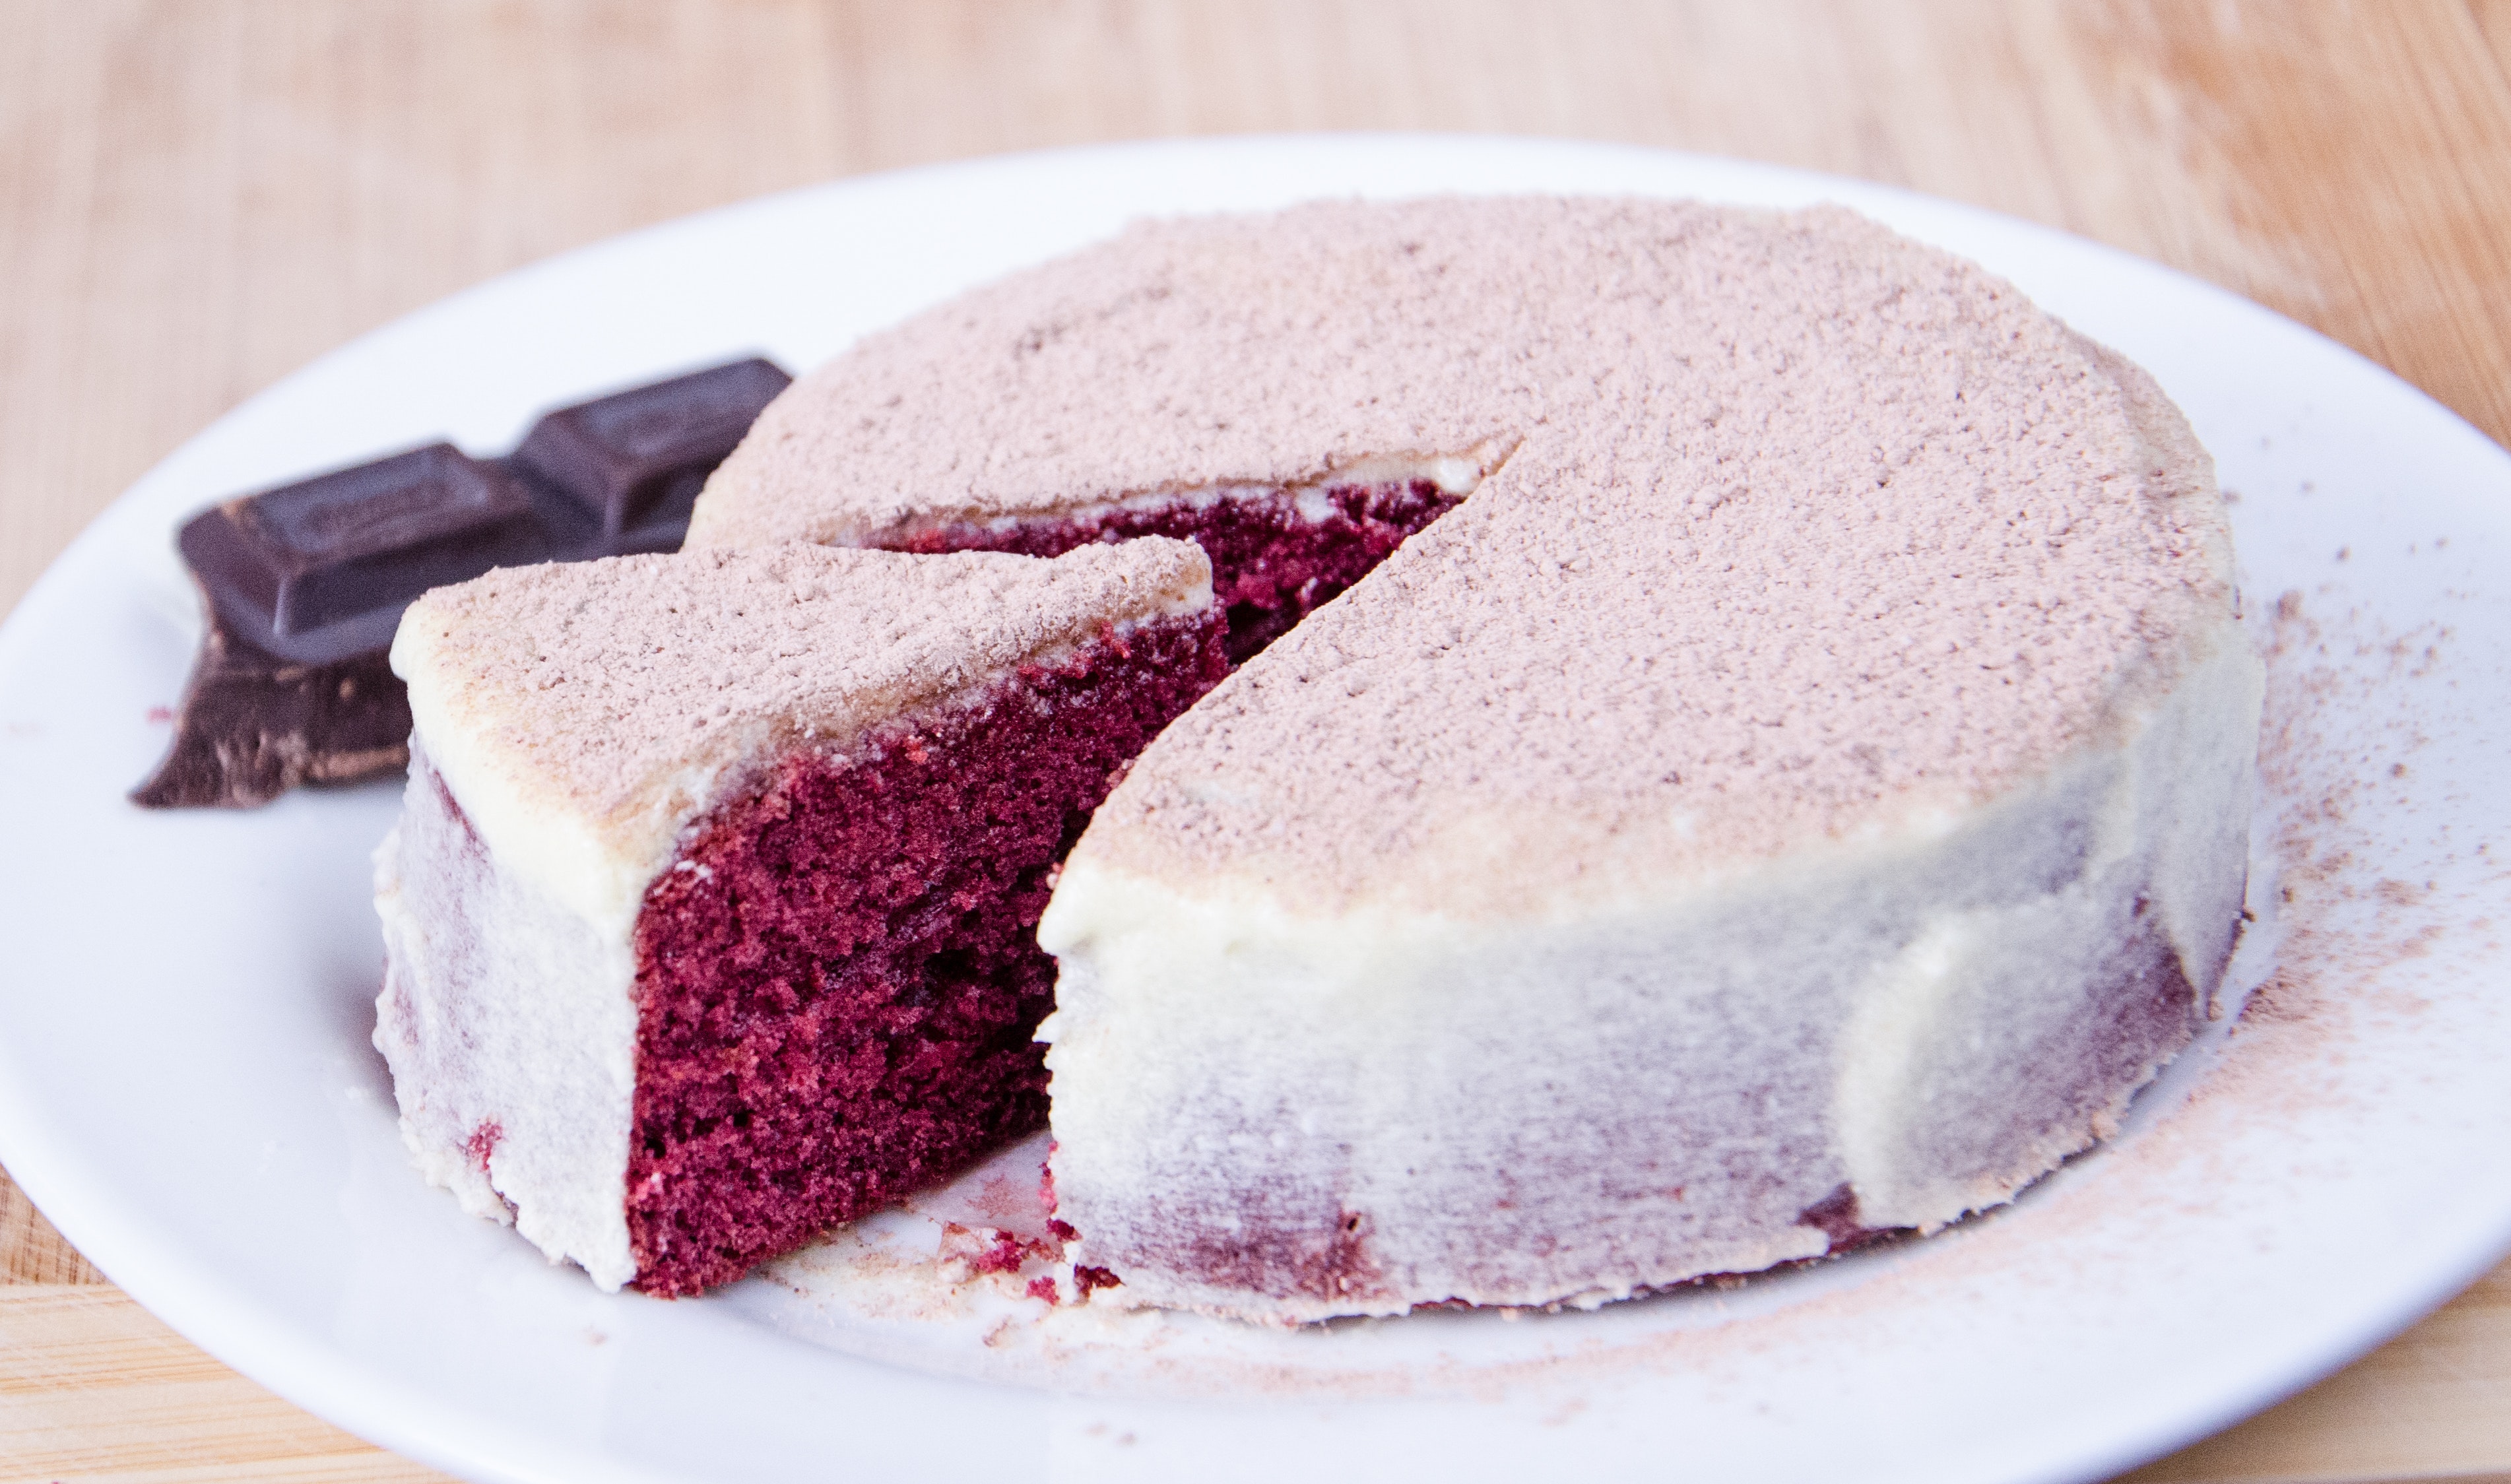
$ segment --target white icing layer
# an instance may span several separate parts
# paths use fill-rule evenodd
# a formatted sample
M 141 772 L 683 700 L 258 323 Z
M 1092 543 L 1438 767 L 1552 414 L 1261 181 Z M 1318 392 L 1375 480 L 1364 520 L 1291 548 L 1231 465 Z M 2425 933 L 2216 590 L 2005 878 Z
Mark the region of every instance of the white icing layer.
M 377 852 L 376 906 L 383 925 L 388 969 L 374 1039 L 393 1072 L 406 1144 L 430 1181 L 452 1190 L 471 1213 L 510 1220 L 552 1259 L 578 1262 L 600 1287 L 615 1290 L 636 1275 L 621 1196 L 631 1137 L 637 1021 L 633 943 L 556 899 L 532 875 L 508 869 L 456 805 L 421 740 L 415 740 L 402 820 Z

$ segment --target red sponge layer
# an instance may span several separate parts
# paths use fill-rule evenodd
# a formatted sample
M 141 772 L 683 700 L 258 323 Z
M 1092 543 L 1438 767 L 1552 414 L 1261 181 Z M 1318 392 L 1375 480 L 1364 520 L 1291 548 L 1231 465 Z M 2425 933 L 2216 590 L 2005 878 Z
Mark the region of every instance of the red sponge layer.
M 1055 966 L 1033 937 L 1053 873 L 1126 763 L 1228 670 L 1227 636 L 1217 604 L 1207 616 L 1148 626 L 1092 646 L 1056 670 L 1023 669 L 978 707 L 880 737 L 868 757 L 796 753 L 783 760 L 758 792 L 716 812 L 647 894 L 637 931 L 639 1037 L 626 1210 L 639 1289 L 676 1297 L 741 1276 L 753 1264 L 952 1173 L 993 1146 L 1044 1124 L 1046 1074 L 1033 1031 L 1052 1005 Z

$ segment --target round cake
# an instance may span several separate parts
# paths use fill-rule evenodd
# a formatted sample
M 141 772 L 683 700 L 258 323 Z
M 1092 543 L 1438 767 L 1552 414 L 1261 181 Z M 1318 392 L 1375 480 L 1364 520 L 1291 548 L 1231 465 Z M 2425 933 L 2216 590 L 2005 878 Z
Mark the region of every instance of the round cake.
M 2241 919 L 2262 669 L 2239 631 L 2228 531 L 2207 455 L 2149 377 L 1974 265 L 1834 208 L 1785 214 L 1675 202 L 1507 199 L 1310 205 L 1277 214 L 1165 221 L 979 290 L 863 342 L 772 403 L 698 502 L 691 546 L 835 545 L 1043 552 L 1152 533 L 1204 539 L 1248 662 L 1144 751 L 1067 860 L 1039 933 L 1060 966 L 1050 1043 L 1054 1193 L 1078 1263 L 1120 1280 L 1107 1297 L 1285 1322 L 1455 1303 L 1586 1303 L 1819 1255 L 1887 1229 L 1932 1229 L 2003 1199 L 2102 1136 L 2208 1012 Z

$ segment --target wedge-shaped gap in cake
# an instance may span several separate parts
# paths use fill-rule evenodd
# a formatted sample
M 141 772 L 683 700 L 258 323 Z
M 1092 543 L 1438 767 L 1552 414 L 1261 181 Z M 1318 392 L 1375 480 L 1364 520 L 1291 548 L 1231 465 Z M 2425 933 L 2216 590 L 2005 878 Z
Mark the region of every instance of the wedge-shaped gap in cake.
M 1189 487 L 1163 487 L 1104 499 L 975 519 L 930 521 L 872 537 L 866 544 L 911 552 L 991 551 L 1052 556 L 1088 545 L 1160 536 L 1196 542 L 1213 561 L 1216 596 L 1228 612 L 1230 661 L 1242 664 L 1371 571 L 1406 541 L 1456 508 L 1504 466 L 1518 439 L 1504 434 L 1452 453 L 1398 452 L 1345 461 L 1311 478 L 1286 482 L 1224 480 Z

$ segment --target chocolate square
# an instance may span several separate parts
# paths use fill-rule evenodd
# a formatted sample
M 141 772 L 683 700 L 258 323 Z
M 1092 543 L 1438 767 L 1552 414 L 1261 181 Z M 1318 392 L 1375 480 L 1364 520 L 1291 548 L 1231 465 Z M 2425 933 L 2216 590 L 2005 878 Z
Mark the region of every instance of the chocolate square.
M 148 808 L 254 807 L 301 784 L 350 781 L 399 770 L 406 765 L 411 722 L 405 685 L 391 672 L 384 649 L 369 649 L 325 664 L 298 663 L 273 655 L 240 635 L 226 614 L 212 606 L 203 643 L 176 711 L 174 740 L 152 776 L 130 794 L 133 802 Z
M 251 646 L 294 663 L 326 663 L 388 644 L 406 605 L 430 588 L 477 576 L 489 568 L 546 561 L 554 552 L 526 489 L 510 476 L 441 443 L 221 504 L 184 525 L 177 543 L 214 607 Z
M 704 480 L 740 440 L 763 408 L 792 379 L 773 363 L 753 358 L 553 411 L 540 420 L 511 457 L 514 466 L 549 489 L 568 496 L 596 527 L 592 549 L 568 554 L 598 555 L 676 550 Z

